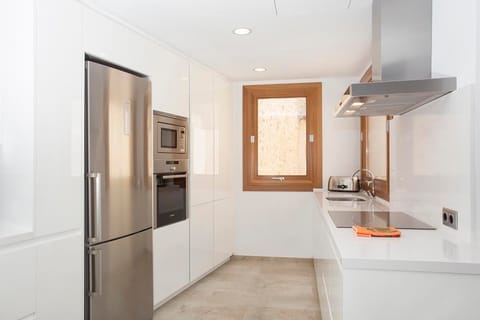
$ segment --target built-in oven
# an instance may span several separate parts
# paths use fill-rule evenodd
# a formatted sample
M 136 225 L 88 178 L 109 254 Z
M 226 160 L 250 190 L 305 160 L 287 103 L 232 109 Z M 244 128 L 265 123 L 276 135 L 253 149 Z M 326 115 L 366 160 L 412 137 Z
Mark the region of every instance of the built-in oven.
M 178 155 L 187 155 L 187 126 L 188 122 L 187 118 L 155 111 L 154 114 L 154 124 L 155 144 L 154 146 L 155 156 L 160 157 L 163 155 L 173 154 Z
M 156 174 L 155 205 L 155 228 L 164 226 L 185 220 L 187 217 L 187 188 L 188 182 L 187 178 L 188 176 L 186 172 L 179 172 L 174 174 L 168 173 Z
M 155 132 L 153 141 L 155 150 L 154 157 L 154 226 L 157 228 L 175 223 L 181 221 L 186 220 L 188 216 L 188 168 L 189 168 L 187 139 L 188 119 L 183 117 L 158 112 L 154 112 L 154 120 Z

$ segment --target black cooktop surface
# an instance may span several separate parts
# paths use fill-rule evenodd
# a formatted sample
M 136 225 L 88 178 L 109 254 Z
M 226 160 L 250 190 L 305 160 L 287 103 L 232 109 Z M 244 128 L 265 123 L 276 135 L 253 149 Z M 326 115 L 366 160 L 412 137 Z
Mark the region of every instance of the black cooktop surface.
M 390 226 L 399 229 L 412 229 L 431 230 L 435 230 L 435 228 L 403 212 L 387 211 L 329 211 L 329 214 L 337 228 L 350 228 L 355 225 L 367 227 L 386 227 Z

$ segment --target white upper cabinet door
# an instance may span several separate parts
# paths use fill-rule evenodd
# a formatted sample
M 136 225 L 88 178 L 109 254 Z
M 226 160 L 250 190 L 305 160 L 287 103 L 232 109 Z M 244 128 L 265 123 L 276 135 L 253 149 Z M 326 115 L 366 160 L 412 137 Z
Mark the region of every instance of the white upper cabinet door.
M 195 281 L 214 267 L 214 231 L 213 204 L 211 201 L 210 203 L 202 204 L 191 208 L 190 213 L 190 281 Z
M 36 254 L 34 246 L 5 253 L 0 251 L 0 319 L 5 320 L 12 320 L 21 319 L 35 313 L 35 270 Z
M 84 320 L 84 260 L 83 233 L 77 232 L 76 234 L 53 241 L 43 243 L 38 246 L 36 303 L 37 307 L 35 320 Z
M 85 52 L 96 57 L 146 75 L 151 76 L 154 71 L 158 53 L 158 46 L 152 41 L 147 39 L 131 29 L 108 18 L 88 8 L 84 7 L 84 44 Z
M 233 252 L 234 234 L 234 213 L 233 200 L 230 198 L 228 199 L 219 200 L 214 202 L 214 248 L 215 252 L 214 263 L 216 266 L 232 256 Z
M 190 141 L 189 145 L 190 151 L 190 200 L 192 206 L 213 201 L 214 195 L 214 116 L 213 93 L 213 72 L 202 66 L 193 62 L 190 66 Z
M 214 183 L 215 187 L 214 198 L 216 200 L 227 198 L 232 195 L 232 153 L 233 145 L 232 128 L 233 124 L 232 117 L 231 88 L 230 82 L 222 76 L 216 74 L 214 78 L 214 105 L 215 113 L 214 129 L 215 173 L 215 178 Z
M 83 94 L 84 76 L 83 67 L 84 56 L 82 42 L 82 10 L 79 2 L 71 0 L 38 0 L 36 16 L 37 20 L 36 63 L 35 145 L 35 194 L 36 234 L 49 234 L 83 227 L 84 197 L 83 193 L 84 171 L 84 115 Z
M 152 74 L 152 105 L 154 110 L 165 112 L 186 117 L 189 117 L 189 66 L 188 59 L 159 47 L 154 70 Z
M 114 21 L 90 9 L 85 8 L 85 31 L 84 40 L 86 53 L 96 57 L 149 76 L 152 82 L 152 109 L 183 116 L 188 117 L 189 113 L 189 62 L 187 58 L 163 47 L 129 28 Z
M 189 258 L 190 252 L 189 247 L 190 243 L 189 238 L 189 220 L 185 220 L 180 222 L 159 228 L 153 230 L 153 262 L 154 284 L 154 306 L 157 305 L 167 298 L 181 289 L 189 283 Z

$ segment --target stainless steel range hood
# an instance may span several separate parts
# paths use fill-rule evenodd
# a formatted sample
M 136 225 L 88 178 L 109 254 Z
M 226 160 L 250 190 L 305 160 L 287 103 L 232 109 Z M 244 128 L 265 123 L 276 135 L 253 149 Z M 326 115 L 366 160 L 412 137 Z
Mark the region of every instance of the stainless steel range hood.
M 335 117 L 377 116 L 382 115 L 400 115 L 415 109 L 444 95 L 456 90 L 456 77 L 432 77 L 431 63 L 432 49 L 432 0 L 373 0 L 372 13 L 373 30 L 372 35 L 372 83 L 355 83 L 350 85 L 335 110 Z

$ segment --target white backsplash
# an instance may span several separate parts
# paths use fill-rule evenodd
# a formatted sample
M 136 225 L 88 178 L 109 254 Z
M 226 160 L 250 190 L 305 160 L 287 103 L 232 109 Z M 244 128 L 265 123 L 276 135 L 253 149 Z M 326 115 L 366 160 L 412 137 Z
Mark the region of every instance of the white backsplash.
M 474 105 L 474 86 L 470 85 L 458 89 L 457 91 L 412 112 L 395 118 L 391 123 L 391 208 L 395 210 L 404 210 L 438 227 L 449 230 L 442 226 L 441 211 L 443 206 L 459 211 L 459 232 L 452 231 L 452 235 L 468 241 L 472 234 L 471 220 L 472 214 L 472 143 L 473 139 L 472 120 L 472 109 Z
M 478 233 L 476 225 L 480 217 L 476 212 L 474 203 L 477 192 L 475 188 L 475 131 L 475 120 L 478 116 L 474 109 L 479 107 L 475 97 L 475 90 L 478 90 L 478 71 L 475 67 L 479 59 L 479 53 L 477 45 L 473 39 L 478 39 L 478 30 L 476 13 L 478 5 L 475 0 L 462 0 L 462 5 L 448 0 L 435 0 L 433 4 L 433 18 L 432 69 L 435 74 L 453 76 L 457 77 L 458 87 L 457 91 L 407 114 L 395 118 L 391 124 L 391 209 L 405 210 L 438 227 L 451 235 L 452 239 L 471 240 Z M 459 227 L 458 231 L 442 226 L 441 207 L 448 207 L 459 211 Z

